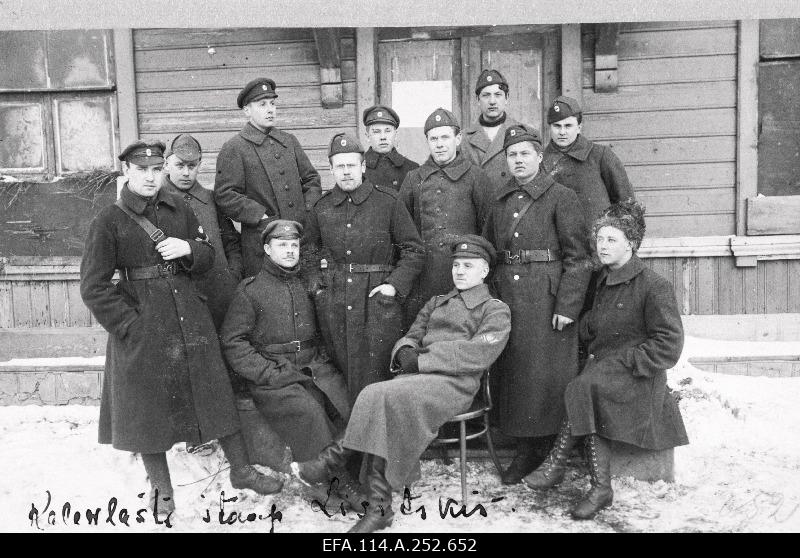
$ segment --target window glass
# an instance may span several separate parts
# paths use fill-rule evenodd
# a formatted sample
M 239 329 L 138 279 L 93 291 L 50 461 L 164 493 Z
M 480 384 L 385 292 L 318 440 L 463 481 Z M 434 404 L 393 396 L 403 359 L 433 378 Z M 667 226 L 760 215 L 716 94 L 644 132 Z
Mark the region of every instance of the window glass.
M 42 119 L 42 106 L 35 103 L 0 103 L 0 164 L 0 168 L 7 169 L 40 168 L 44 167 L 44 137 Z
M 100 30 L 92 31 L 52 31 L 48 33 L 48 70 L 52 87 L 59 88 L 92 87 L 109 85 L 106 49 L 106 34 Z
M 85 98 L 55 101 L 54 111 L 57 116 L 60 163 L 59 172 L 73 172 L 90 170 L 98 167 L 113 168 L 113 148 L 110 99 L 100 97 L 88 97 Z
M 48 87 L 46 72 L 45 51 L 45 33 L 40 31 L 2 31 L 0 35 L 0 61 L 0 90 L 10 90 L 43 89 Z

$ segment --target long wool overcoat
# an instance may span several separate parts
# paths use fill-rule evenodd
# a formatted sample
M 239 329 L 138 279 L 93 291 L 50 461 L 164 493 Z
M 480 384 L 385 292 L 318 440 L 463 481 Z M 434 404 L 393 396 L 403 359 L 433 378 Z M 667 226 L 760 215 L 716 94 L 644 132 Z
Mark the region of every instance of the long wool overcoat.
M 212 268 L 194 279 L 199 291 L 207 297 L 207 304 L 212 314 L 217 331 L 219 331 L 230 303 L 235 293 L 237 285 L 242 278 L 242 261 L 240 237 L 232 222 L 221 213 L 214 202 L 212 191 L 205 188 L 196 181 L 188 190 L 181 190 L 176 187 L 165 173 L 162 186 L 165 190 L 183 198 L 192 209 L 213 247 L 215 256 Z
M 497 386 L 496 402 L 502 431 L 507 435 L 522 437 L 543 436 L 556 433 L 564 416 L 563 395 L 566 386 L 578 373 L 578 330 L 577 323 L 590 275 L 586 226 L 574 192 L 543 175 L 537 175 L 532 182 L 520 187 L 514 178 L 498 191 L 483 234 L 499 250 L 550 250 L 561 252 L 559 261 L 506 264 L 499 263 L 495 268 L 492 281 L 500 298 L 510 306 L 512 314 L 512 329 L 509 343 L 495 368 L 493 387 Z M 576 323 L 566 326 L 562 331 L 554 330 L 551 323 L 555 313 L 574 319 Z M 520 219 L 514 218 L 531 199 L 532 204 Z
M 412 323 L 417 313 L 432 296 L 448 293 L 452 288 L 451 259 L 451 244 L 464 234 L 480 234 L 490 205 L 493 188 L 487 175 L 459 152 L 454 160 L 444 167 L 440 167 L 429 157 L 422 166 L 408 173 L 400 191 L 400 196 L 412 217 L 424 244 L 426 255 L 424 267 L 413 288 L 406 305 L 407 323 Z
M 588 140 L 582 135 L 578 135 L 576 140 L 565 153 L 557 149 L 553 142 L 548 143 L 543 152 L 543 160 L 541 165 L 544 171 L 556 181 L 570 188 L 576 192 L 589 228 L 600 213 L 611 204 L 634 197 L 634 192 L 623 164 L 611 148 Z
M 389 358 L 393 344 L 402 334 L 402 318 L 401 299 L 407 296 L 424 263 L 424 250 L 416 229 L 405 207 L 395 191 L 363 182 L 355 191 L 345 193 L 337 185 L 318 201 L 309 217 L 304 236 L 304 244 L 317 253 L 314 266 L 318 269 L 322 288 L 316 296 L 317 314 L 326 343 L 331 349 L 336 366 L 345 373 L 351 404 L 366 385 L 389 378 Z M 391 270 L 364 272 L 351 271 L 349 264 L 379 264 L 390 266 Z M 368 298 L 372 289 L 384 283 L 394 286 L 398 296 L 390 297 L 378 293 Z M 319 269 L 325 259 L 325 269 Z
M 402 155 L 394 148 L 387 154 L 380 154 L 369 148 L 365 154 L 364 159 L 366 166 L 365 179 L 375 185 L 391 188 L 398 192 L 408 172 L 419 167 L 419 164 L 409 159 Z
M 103 209 L 91 224 L 81 263 L 81 294 L 84 302 L 100 324 L 109 332 L 99 420 L 99 442 L 112 444 L 117 449 L 146 453 L 163 452 L 179 441 L 196 444 L 234 433 L 240 428 L 232 391 L 210 312 L 190 276 L 200 274 L 213 267 L 214 249 L 200 230 L 198 222 L 190 207 L 179 197 L 160 190 L 151 205 L 124 186 L 121 199 L 131 210 L 145 217 L 170 237 L 188 240 L 192 256 L 178 260 L 181 273 L 143 280 L 112 282 L 115 269 L 145 267 L 165 263 L 156 250 L 154 243 L 140 226 L 115 205 Z
M 479 388 L 483 372 L 491 366 L 507 342 L 511 325 L 509 308 L 505 303 L 492 298 L 486 285 L 482 284 L 464 291 L 455 291 L 432 298 L 422 309 L 406 335 L 395 343 L 392 356 L 404 345 L 419 349 L 419 374 L 402 374 L 389 381 L 370 385 L 361 393 L 353 408 L 343 442 L 345 447 L 386 458 L 385 475 L 394 490 L 400 490 L 411 481 L 421 455 L 446 421 L 469 408 Z
M 573 435 L 599 434 L 604 437 L 647 449 L 660 450 L 688 444 L 688 439 L 676 400 L 666 384 L 666 370 L 674 366 L 680 357 L 684 341 L 682 323 L 672 285 L 666 280 L 647 268 L 635 254 L 627 263 L 617 270 L 604 269 L 599 276 L 597 289 L 591 311 L 585 314 L 581 322 L 581 336 L 590 354 L 580 375 L 568 385 L 564 397 Z
M 269 258 L 265 258 L 262 271 L 257 275 L 242 282 L 232 302 L 221 333 L 224 354 L 232 369 L 246 379 L 256 407 L 282 439 L 293 451 L 294 459 L 301 461 L 312 459 L 336 436 L 335 416 L 326 414 L 324 396 L 328 399 L 345 423 L 349 417 L 350 408 L 344 376 L 333 365 L 321 343 L 295 352 L 276 352 L 268 346 L 319 338 L 313 300 L 308 291 L 306 282 L 296 268 L 289 270 L 278 266 Z
M 259 272 L 264 255 L 260 235 L 267 223 L 278 218 L 292 220 L 305 224 L 308 213 L 321 194 L 321 178 L 294 135 L 271 127 L 265 134 L 248 122 L 239 133 L 224 143 L 217 158 L 214 194 L 218 206 L 226 216 L 242 224 L 241 241 L 245 276 L 252 276 Z M 261 219 L 266 214 L 268 219 Z
M 462 145 L 464 155 L 481 168 L 488 176 L 492 184 L 497 188 L 503 186 L 512 176 L 509 171 L 503 147 L 505 132 L 509 127 L 520 123 L 507 115 L 505 122 L 499 125 L 495 137 L 490 141 L 483 128 L 477 121 L 464 131 Z

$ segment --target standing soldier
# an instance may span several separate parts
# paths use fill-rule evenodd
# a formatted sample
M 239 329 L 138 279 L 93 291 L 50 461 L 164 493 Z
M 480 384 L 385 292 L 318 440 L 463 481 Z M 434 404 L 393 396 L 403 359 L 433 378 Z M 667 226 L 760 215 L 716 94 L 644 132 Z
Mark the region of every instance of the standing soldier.
M 405 207 L 393 190 L 362 180 L 365 167 L 363 152 L 356 139 L 341 132 L 332 138 L 329 149 L 330 168 L 337 184 L 317 202 L 309 218 L 304 238 L 310 247 L 318 250 L 321 288 L 316 300 L 323 335 L 331 348 L 336 366 L 346 374 L 351 405 L 366 385 L 389 378 L 390 355 L 393 343 L 402 336 L 402 314 L 400 300 L 407 295 L 424 262 L 423 249 L 419 236 Z
M 476 83 L 475 92 L 481 112 L 477 122 L 465 130 L 464 155 L 486 172 L 495 188 L 503 186 L 509 179 L 508 167 L 506 163 L 503 142 L 505 130 L 518 122 L 506 114 L 509 88 L 507 81 L 498 70 L 483 70 Z
M 418 312 L 431 297 L 449 292 L 452 288 L 450 247 L 456 238 L 465 234 L 480 234 L 491 200 L 492 187 L 488 177 L 481 169 L 460 153 L 458 149 L 462 139 L 459 122 L 452 112 L 439 107 L 426 119 L 424 130 L 431 155 L 420 168 L 410 171 L 401 187 L 400 196 L 413 218 L 425 246 L 426 254 L 425 265 L 407 302 L 405 318 L 408 325 L 416 318 Z
M 396 150 L 395 145 L 397 130 L 400 120 L 396 112 L 390 108 L 382 105 L 376 105 L 365 110 L 363 114 L 363 120 L 366 130 L 367 138 L 370 146 L 365 155 L 366 168 L 365 179 L 374 185 L 393 188 L 395 192 L 399 190 L 408 172 L 419 167 L 417 163 L 406 158 Z
M 261 232 L 270 220 L 287 219 L 305 223 L 308 212 L 321 194 L 320 177 L 295 137 L 274 127 L 276 116 L 276 86 L 273 80 L 266 78 L 257 78 L 248 83 L 237 96 L 237 103 L 249 120 L 242 130 L 223 145 L 218 156 L 214 191 L 217 204 L 226 216 L 242 223 L 242 249 L 245 276 L 255 275 L 261 268 L 264 252 L 261 243 Z
M 117 449 L 140 453 L 151 484 L 150 505 L 156 515 L 174 511 L 173 491 L 165 452 L 180 441 L 195 445 L 218 438 L 231 465 L 230 482 L 236 488 L 249 488 L 263 495 L 279 491 L 283 483 L 265 476 L 248 464 L 248 455 L 239 427 L 238 417 L 210 312 L 190 278 L 213 267 L 214 250 L 189 206 L 180 198 L 161 189 L 164 144 L 139 141 L 128 146 L 119 156 L 128 180 L 117 203 L 102 210 L 90 226 L 81 266 L 81 297 L 94 316 L 109 333 L 99 421 L 99 443 L 110 443 Z M 115 285 L 111 280 L 118 269 L 121 281 Z
M 544 460 L 552 445 L 565 413 L 563 397 L 566 386 L 578 373 L 578 344 L 577 329 L 574 325 L 582 306 L 590 274 L 587 228 L 575 193 L 546 175 L 538 173 L 542 149 L 540 137 L 534 128 L 516 124 L 507 130 L 503 139 L 508 167 L 514 177 L 498 190 L 483 234 L 498 250 L 498 263 L 493 280 L 499 296 L 511 309 L 512 325 L 509 343 L 496 365 L 500 427 L 503 434 L 517 438 L 517 453 L 502 477 L 503 484 L 517 484 Z

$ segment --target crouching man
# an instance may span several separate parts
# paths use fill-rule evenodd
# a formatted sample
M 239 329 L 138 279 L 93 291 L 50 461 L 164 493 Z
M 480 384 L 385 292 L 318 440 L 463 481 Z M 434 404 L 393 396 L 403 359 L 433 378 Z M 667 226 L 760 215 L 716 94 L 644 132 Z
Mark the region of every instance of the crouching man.
M 310 459 L 332 442 L 344 426 L 350 414 L 346 382 L 343 375 L 332 364 L 319 337 L 313 302 L 300 271 L 299 241 L 303 228 L 297 221 L 277 220 L 268 224 L 261 235 L 266 255 L 260 273 L 241 282 L 230 306 L 221 330 L 221 338 L 225 357 L 234 371 L 246 380 L 255 405 L 270 426 L 291 449 L 295 458 L 301 460 Z
M 391 380 L 368 385 L 359 393 L 343 438 L 324 449 L 314 460 L 291 464 L 293 474 L 306 484 L 324 482 L 337 476 L 350 456 L 359 451 L 363 456 L 362 482 L 365 486 L 367 504 L 365 514 L 349 532 L 367 533 L 388 527 L 392 522 L 392 490 L 402 490 L 412 479 L 422 453 L 436 436 L 440 427 L 454 416 L 467 410 L 479 389 L 482 375 L 502 352 L 509 337 L 511 322 L 509 306 L 499 300 L 493 299 L 483 281 L 495 259 L 495 250 L 487 240 L 475 235 L 465 235 L 452 245 L 452 276 L 455 288 L 446 294 L 433 297 L 423 307 L 406 335 L 395 343 L 392 353 L 393 371 L 399 374 Z

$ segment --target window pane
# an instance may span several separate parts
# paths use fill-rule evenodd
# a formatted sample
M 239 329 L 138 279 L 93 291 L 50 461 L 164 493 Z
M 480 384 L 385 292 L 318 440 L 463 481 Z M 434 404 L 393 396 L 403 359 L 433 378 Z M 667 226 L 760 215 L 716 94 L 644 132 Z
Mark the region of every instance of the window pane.
M 55 111 L 58 124 L 58 143 L 60 150 L 60 172 L 72 172 L 89 170 L 100 167 L 105 168 L 113 168 L 113 151 L 110 102 L 108 97 L 93 97 L 55 101 Z
M 40 31 L 1 31 L 0 36 L 0 53 L 2 53 L 0 65 L 0 90 L 13 90 L 43 88 L 48 87 L 45 67 L 45 33 Z
M 44 165 L 44 141 L 42 119 L 42 108 L 39 104 L 29 103 L 0 103 L 0 159 L 0 168 L 9 169 L 29 169 L 37 168 L 41 169 Z
M 59 88 L 72 87 L 87 87 L 101 85 L 109 85 L 106 49 L 106 35 L 101 29 L 91 31 L 50 31 L 47 35 L 47 64 L 50 75 L 50 86 Z

